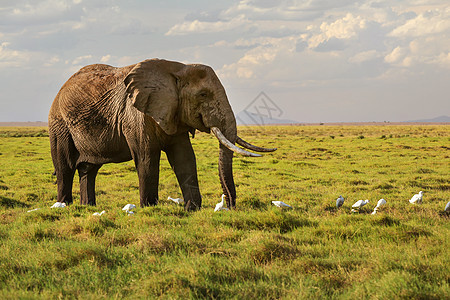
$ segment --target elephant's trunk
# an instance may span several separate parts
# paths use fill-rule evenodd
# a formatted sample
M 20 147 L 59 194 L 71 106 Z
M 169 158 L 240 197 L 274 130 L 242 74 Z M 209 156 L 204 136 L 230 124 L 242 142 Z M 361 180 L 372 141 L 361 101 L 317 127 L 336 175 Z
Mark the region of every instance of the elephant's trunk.
M 232 165 L 233 161 L 233 152 L 226 147 L 222 144 L 220 144 L 219 165 L 219 175 L 221 184 L 228 208 L 231 209 L 235 208 L 236 204 L 236 190 L 233 175 Z
M 232 168 L 233 151 L 234 152 L 241 154 L 245 156 L 258 157 L 262 155 L 249 152 L 234 145 L 237 140 L 240 145 L 255 151 L 266 152 L 276 151 L 276 148 L 263 148 L 252 145 L 246 142 L 237 136 L 236 128 L 235 126 L 224 135 L 218 127 L 211 127 L 211 131 L 216 137 L 220 143 L 219 168 L 219 174 L 224 196 L 225 195 L 228 209 L 235 208 L 236 202 L 236 192 Z

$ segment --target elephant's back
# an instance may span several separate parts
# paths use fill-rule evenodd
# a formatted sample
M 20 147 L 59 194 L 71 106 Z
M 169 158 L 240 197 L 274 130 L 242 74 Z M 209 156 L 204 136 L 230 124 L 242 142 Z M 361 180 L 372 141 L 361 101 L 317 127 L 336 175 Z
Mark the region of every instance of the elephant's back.
M 84 67 L 69 78 L 61 88 L 54 100 L 49 115 L 49 122 L 54 118 L 61 118 L 70 122 L 80 114 L 80 112 L 89 111 L 101 103 L 98 102 L 103 101 L 102 105 L 108 105 L 103 97 L 107 91 L 112 89 L 119 84 L 123 83 L 124 79 L 135 65 L 119 68 L 103 64 L 92 64 Z
M 103 64 L 92 64 L 84 67 L 70 77 L 68 81 L 63 86 L 59 94 L 63 93 L 72 96 L 77 96 L 80 98 L 94 100 L 101 98 L 106 92 L 114 87 L 119 83 L 122 82 L 134 65 L 126 67 L 120 68 L 115 67 Z

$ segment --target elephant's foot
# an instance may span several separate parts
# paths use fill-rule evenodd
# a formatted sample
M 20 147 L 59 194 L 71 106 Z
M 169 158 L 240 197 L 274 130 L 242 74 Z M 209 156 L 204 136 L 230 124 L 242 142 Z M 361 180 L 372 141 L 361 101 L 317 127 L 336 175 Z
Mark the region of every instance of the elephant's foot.
M 145 197 L 140 199 L 140 205 L 141 207 L 156 206 L 158 203 L 158 197 Z

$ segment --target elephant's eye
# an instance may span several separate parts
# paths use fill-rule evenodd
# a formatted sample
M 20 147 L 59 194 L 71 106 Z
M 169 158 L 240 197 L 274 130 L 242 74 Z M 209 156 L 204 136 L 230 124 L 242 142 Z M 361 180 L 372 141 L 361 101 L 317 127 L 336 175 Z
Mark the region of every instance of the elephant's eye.
M 204 98 L 203 99 L 208 97 L 208 95 L 209 95 L 207 91 L 201 91 L 198 93 L 198 97 L 200 98 Z

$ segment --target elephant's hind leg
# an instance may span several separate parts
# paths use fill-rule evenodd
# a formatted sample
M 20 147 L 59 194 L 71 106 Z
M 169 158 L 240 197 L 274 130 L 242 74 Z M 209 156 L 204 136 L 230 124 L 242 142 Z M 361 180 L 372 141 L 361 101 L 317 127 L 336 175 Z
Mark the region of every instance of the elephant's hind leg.
M 96 176 L 98 172 L 102 165 L 93 164 L 84 162 L 77 166 L 78 171 L 80 180 L 80 203 L 86 205 L 86 204 L 91 205 L 96 205 L 95 192 L 95 182 Z
M 57 189 L 58 193 L 57 198 L 57 202 L 62 202 L 70 205 L 73 201 L 72 195 L 73 179 L 75 172 L 75 166 L 78 154 L 70 134 L 66 131 L 54 133 L 54 128 L 50 128 L 49 132 L 51 148 L 51 154 L 57 178 Z

